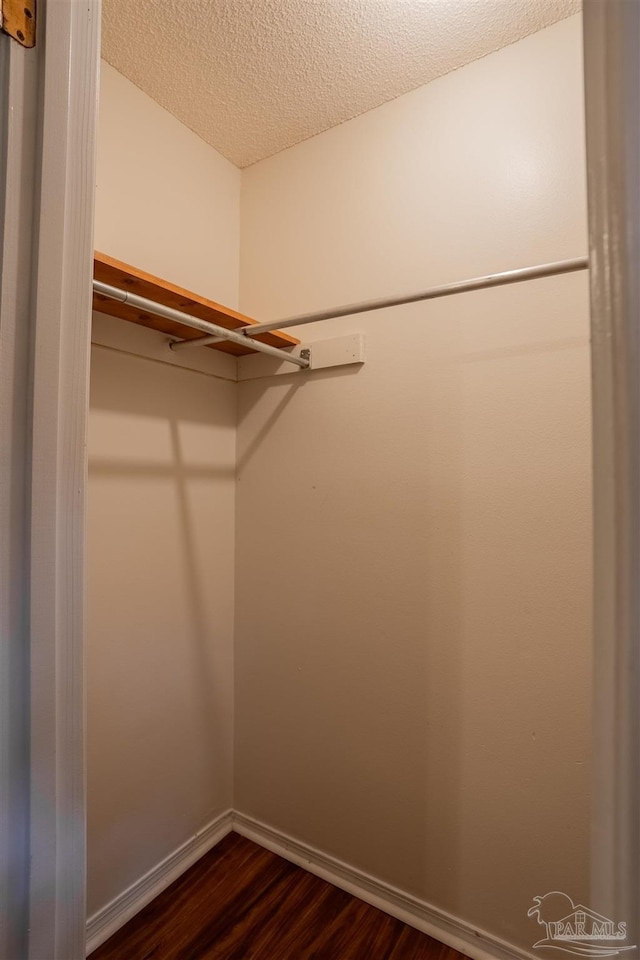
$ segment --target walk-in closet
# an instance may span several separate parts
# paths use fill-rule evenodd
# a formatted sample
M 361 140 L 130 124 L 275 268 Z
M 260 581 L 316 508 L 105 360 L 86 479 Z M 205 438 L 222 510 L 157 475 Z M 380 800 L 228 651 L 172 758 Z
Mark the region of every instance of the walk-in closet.
M 87 949 L 98 960 L 311 960 L 408 960 L 438 956 L 435 940 L 471 958 L 532 958 L 554 922 L 583 907 L 600 912 L 590 881 L 592 718 L 592 417 L 582 15 L 579 0 L 141 0 L 103 0 L 90 385 L 86 671 L 88 864 Z M 379 925 L 371 940 L 357 934 L 368 910 Z M 251 856 L 257 865 L 252 883 L 239 879 Z M 192 869 L 194 900 L 184 893 Z

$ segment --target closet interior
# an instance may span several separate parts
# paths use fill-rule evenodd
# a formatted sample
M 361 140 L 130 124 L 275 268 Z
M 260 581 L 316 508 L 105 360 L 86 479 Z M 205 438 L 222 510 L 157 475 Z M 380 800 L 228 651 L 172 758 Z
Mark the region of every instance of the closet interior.
M 104 0 L 96 207 L 89 455 L 87 701 L 89 954 L 233 830 L 472 956 L 531 956 L 541 930 L 528 912 L 536 895 L 565 890 L 575 903 L 588 902 L 591 625 L 591 483 L 589 325 L 581 21 L 578 3 L 425 3 L 193 4 L 180 24 L 172 5 Z M 458 60 L 419 80 L 412 57 L 388 54 L 405 87 L 384 86 L 384 50 L 422 31 L 460 49 Z M 346 58 L 358 39 L 381 72 L 373 103 L 369 66 L 327 79 L 326 44 Z M 246 38 L 245 60 L 221 59 L 202 80 L 225 35 Z M 342 115 L 332 114 L 332 88 L 344 82 Z M 265 67 L 265 58 L 286 47 L 290 59 Z M 313 80 L 315 92 L 301 102 L 295 88 Z M 319 30 L 319 61 L 305 42 Z

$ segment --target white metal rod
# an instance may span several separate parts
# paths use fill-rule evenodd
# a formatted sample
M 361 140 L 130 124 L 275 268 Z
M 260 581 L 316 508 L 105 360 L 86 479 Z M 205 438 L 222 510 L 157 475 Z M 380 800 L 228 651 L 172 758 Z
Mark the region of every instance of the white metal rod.
M 432 288 L 427 290 L 407 295 L 355 303 L 315 313 L 311 313 L 243 328 L 243 336 L 250 338 L 268 331 L 377 310 L 400 305 L 439 298 L 459 293 L 467 292 L 529 280 L 552 276 L 588 269 L 589 259 L 585 257 L 549 263 L 529 268 L 522 268 Z
M 191 315 L 140 296 L 98 281 L 94 279 L 92 288 L 95 292 L 113 299 L 130 305 L 146 312 L 178 322 L 220 339 L 236 343 L 246 348 L 248 344 L 247 338 L 237 331 L 227 329 L 211 322 L 205 321 Z M 302 368 L 309 367 L 309 360 L 300 357 L 291 355 L 278 348 L 256 341 L 251 341 L 251 349 L 294 364 Z
M 214 335 L 207 335 L 205 336 L 192 338 L 187 340 L 178 340 L 170 343 L 170 348 L 175 351 L 191 347 L 199 347 L 220 342 L 222 342 L 222 338 Z

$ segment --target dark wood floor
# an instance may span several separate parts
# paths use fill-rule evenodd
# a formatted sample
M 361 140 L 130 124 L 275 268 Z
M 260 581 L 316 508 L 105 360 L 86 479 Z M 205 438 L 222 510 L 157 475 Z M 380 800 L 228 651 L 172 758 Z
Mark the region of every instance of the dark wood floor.
M 464 960 L 462 955 L 233 832 L 91 955 L 91 960 Z

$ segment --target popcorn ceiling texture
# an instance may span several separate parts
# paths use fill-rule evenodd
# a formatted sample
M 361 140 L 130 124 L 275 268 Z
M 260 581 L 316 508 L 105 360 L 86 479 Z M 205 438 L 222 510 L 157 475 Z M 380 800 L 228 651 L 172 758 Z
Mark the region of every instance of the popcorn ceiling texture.
M 581 0 L 185 0 L 104 0 L 102 57 L 189 128 L 240 168 L 247 166 L 358 115 L 579 11 Z

